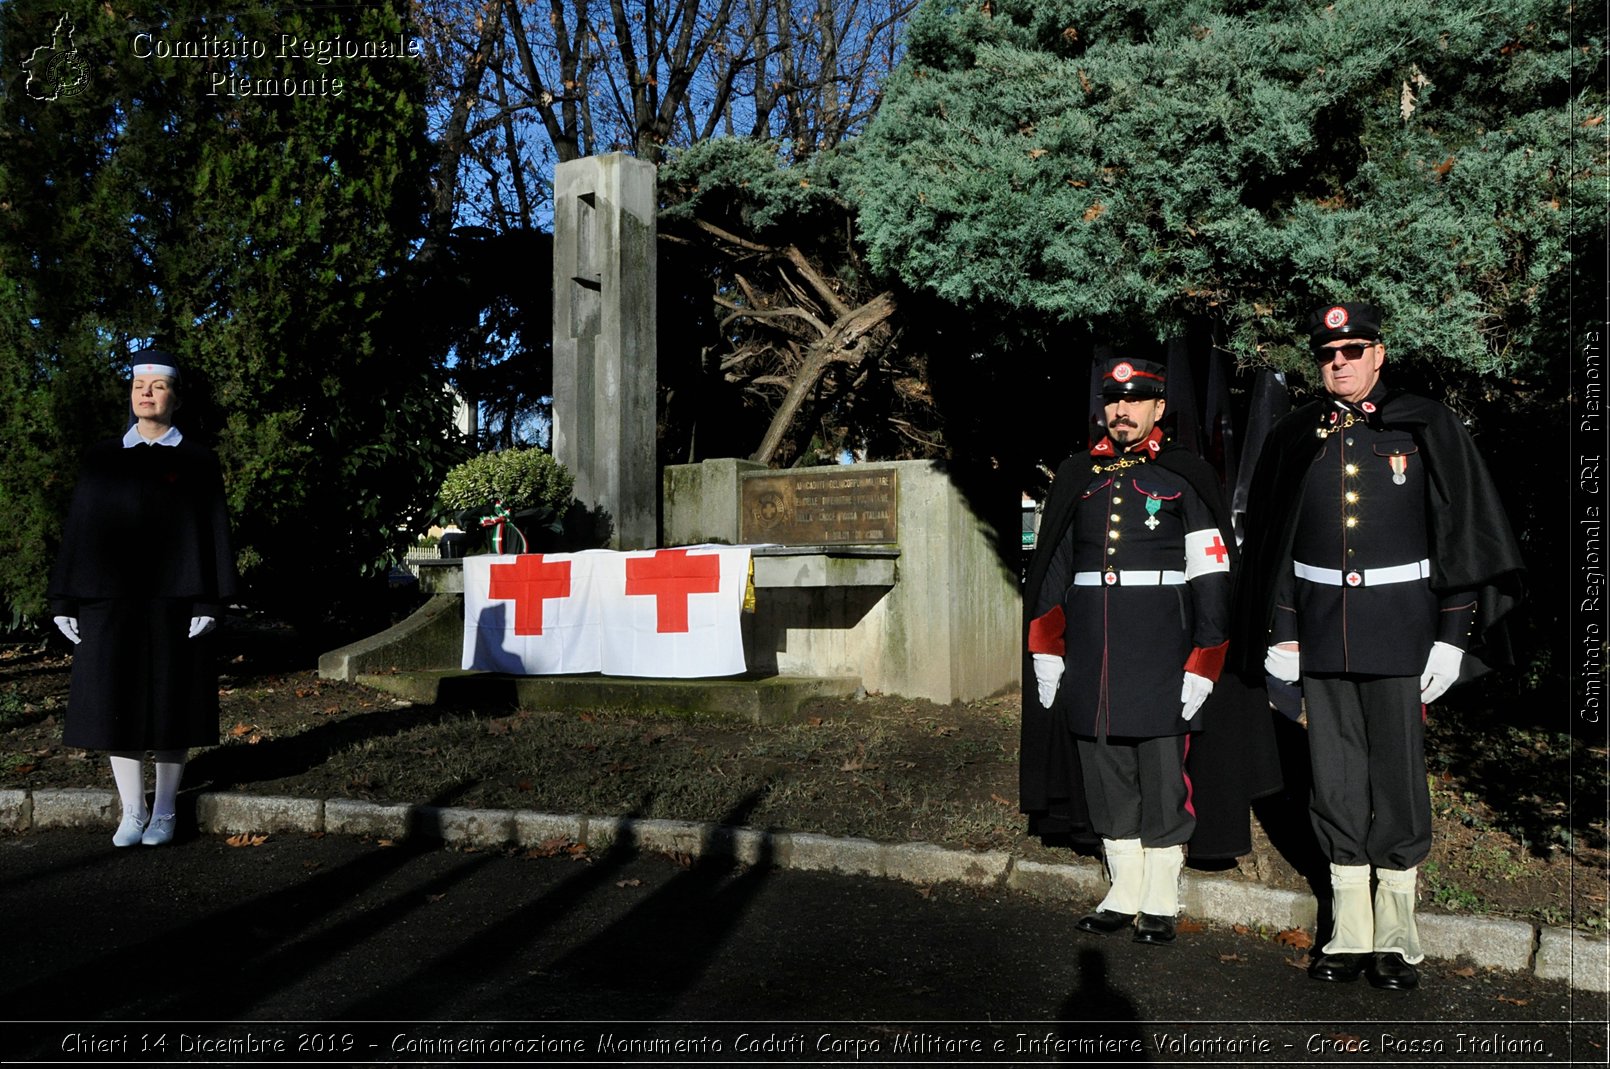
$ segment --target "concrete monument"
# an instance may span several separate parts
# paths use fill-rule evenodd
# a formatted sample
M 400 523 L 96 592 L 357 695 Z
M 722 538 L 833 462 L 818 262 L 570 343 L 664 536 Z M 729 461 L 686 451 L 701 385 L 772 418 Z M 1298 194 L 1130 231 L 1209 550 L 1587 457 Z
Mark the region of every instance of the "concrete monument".
M 555 168 L 553 270 L 554 456 L 576 476 L 575 496 L 584 506 L 605 513 L 612 528 L 607 548 L 629 550 L 656 547 L 658 529 L 656 290 L 656 167 L 618 153 L 561 163 Z

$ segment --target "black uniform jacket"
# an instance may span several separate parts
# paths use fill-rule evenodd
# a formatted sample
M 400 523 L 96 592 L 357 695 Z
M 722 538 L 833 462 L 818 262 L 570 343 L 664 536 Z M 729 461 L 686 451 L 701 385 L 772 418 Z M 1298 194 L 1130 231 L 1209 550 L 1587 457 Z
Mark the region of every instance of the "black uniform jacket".
M 1228 640 L 1231 536 L 1217 526 L 1218 516 L 1189 481 L 1170 466 L 1149 462 L 1152 451 L 1161 452 L 1163 435 L 1155 430 L 1148 442 L 1120 455 L 1107 440 L 1092 452 L 1091 472 L 1042 579 L 1027 642 L 1032 653 L 1062 655 L 1067 669 L 1053 708 L 1077 736 L 1151 738 L 1182 734 L 1189 730 L 1181 712 L 1179 669 L 1217 681 Z
M 1381 388 L 1371 394 L 1371 411 L 1360 410 L 1361 515 L 1370 521 L 1375 502 L 1396 492 L 1389 480 L 1401 476 L 1400 488 L 1424 494 L 1423 509 L 1413 509 L 1408 526 L 1383 519 L 1380 543 L 1390 548 L 1392 538 L 1410 539 L 1409 527 L 1429 558 L 1430 616 L 1435 616 L 1436 601 L 1475 601 L 1457 645 L 1467 650 L 1462 679 L 1510 659 L 1502 619 L 1521 596 L 1522 559 L 1495 486 L 1467 431 L 1449 409 L 1431 399 Z M 1289 589 L 1308 475 L 1324 467 L 1346 432 L 1335 430 L 1336 402 L 1324 397 L 1294 410 L 1274 428 L 1260 457 L 1249 498 L 1241 576 L 1237 586 L 1231 652 L 1234 663 L 1249 675 L 1261 675 L 1264 652 L 1272 640 L 1294 637 L 1283 633 L 1276 612 L 1282 589 Z M 1323 635 L 1312 656 L 1326 658 L 1320 670 L 1354 670 L 1372 674 L 1419 675 L 1431 638 L 1455 639 L 1433 633 L 1434 621 L 1395 616 L 1384 602 L 1372 644 L 1367 630 L 1355 629 L 1369 659 L 1386 665 L 1391 655 L 1384 642 L 1416 647 L 1413 659 L 1384 672 L 1366 665 L 1331 664 L 1330 634 Z M 1412 587 L 1381 587 L 1378 596 L 1400 597 Z M 1302 635 L 1305 652 L 1312 636 Z
M 1191 845 L 1192 858 L 1228 858 L 1250 851 L 1249 800 L 1278 790 L 1281 784 L 1272 726 L 1262 691 L 1250 689 L 1233 673 L 1223 672 L 1202 712 L 1194 719 L 1186 764 L 1197 822 Z M 1093 681 L 1067 672 L 1054 711 L 1039 705 L 1031 655 L 1025 652 L 1020 764 L 1020 809 L 1030 816 L 1031 831 L 1042 836 L 1065 836 L 1092 842 L 1070 707 L 1063 701 L 1080 691 L 1091 697 L 1097 692 Z M 1042 602 L 1054 558 L 1094 484 L 1091 454 L 1071 456 L 1059 467 L 1042 520 L 1024 586 L 1025 635 L 1029 634 L 1035 610 Z M 1206 506 L 1234 568 L 1235 547 L 1221 489 L 1213 470 L 1196 455 L 1168 442 L 1149 464 L 1159 488 L 1182 485 Z M 1150 634 L 1137 631 L 1124 655 L 1151 675 L 1168 691 L 1164 707 L 1172 718 L 1170 732 L 1184 730 L 1178 699 L 1186 657 L 1170 638 L 1167 651 L 1154 650 Z M 1187 617 L 1175 616 L 1174 630 L 1191 633 Z M 1090 641 L 1069 629 L 1068 643 Z M 1144 509 L 1129 509 L 1132 521 L 1146 517 Z M 1174 593 L 1169 593 L 1173 612 L 1181 612 Z

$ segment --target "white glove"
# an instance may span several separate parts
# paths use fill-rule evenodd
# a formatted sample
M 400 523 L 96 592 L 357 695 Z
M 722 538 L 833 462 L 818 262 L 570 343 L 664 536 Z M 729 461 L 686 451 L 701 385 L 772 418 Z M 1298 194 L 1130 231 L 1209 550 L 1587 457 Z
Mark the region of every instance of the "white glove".
M 1300 678 L 1300 653 L 1296 643 L 1268 646 L 1264 666 L 1265 672 L 1277 680 L 1288 683 L 1297 683 Z
M 1214 682 L 1208 678 L 1186 670 L 1184 674 L 1181 695 L 1183 706 L 1181 715 L 1183 720 L 1189 721 L 1196 715 L 1214 688 Z
M 53 617 L 53 621 L 64 636 L 75 645 L 81 643 L 82 639 L 79 634 L 77 618 L 69 616 L 59 615 Z
M 193 639 L 205 634 L 214 629 L 216 625 L 215 619 L 210 616 L 196 616 L 191 618 L 188 637 Z
M 1422 702 L 1430 704 L 1439 698 L 1457 681 L 1463 656 L 1463 650 L 1450 644 L 1439 641 L 1434 643 L 1420 681 Z
M 1036 653 L 1033 656 L 1034 668 L 1040 704 L 1048 710 L 1052 705 L 1065 669 L 1065 664 L 1061 656 Z

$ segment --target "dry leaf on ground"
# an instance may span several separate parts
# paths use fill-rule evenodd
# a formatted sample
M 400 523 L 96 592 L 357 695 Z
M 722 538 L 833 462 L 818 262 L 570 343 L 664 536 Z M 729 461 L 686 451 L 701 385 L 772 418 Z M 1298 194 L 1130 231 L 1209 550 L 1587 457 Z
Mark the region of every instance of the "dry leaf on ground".
M 1281 931 L 1275 937 L 1275 942 L 1298 949 L 1306 949 L 1313 946 L 1313 937 L 1305 930 L 1298 927 Z

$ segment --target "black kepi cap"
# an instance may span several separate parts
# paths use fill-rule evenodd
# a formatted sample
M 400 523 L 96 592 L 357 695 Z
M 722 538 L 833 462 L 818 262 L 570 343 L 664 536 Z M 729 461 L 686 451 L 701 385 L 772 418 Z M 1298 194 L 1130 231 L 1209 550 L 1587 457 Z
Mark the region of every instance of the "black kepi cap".
M 1111 400 L 1123 398 L 1142 399 L 1164 397 L 1166 378 L 1165 367 L 1159 363 L 1143 359 L 1119 358 L 1107 360 L 1102 380 L 1101 394 L 1104 399 Z
M 1373 341 L 1380 339 L 1382 315 L 1379 309 L 1367 303 L 1344 302 L 1322 306 L 1311 313 L 1305 328 L 1310 336 L 1312 346 L 1317 348 L 1340 338 L 1360 338 Z

